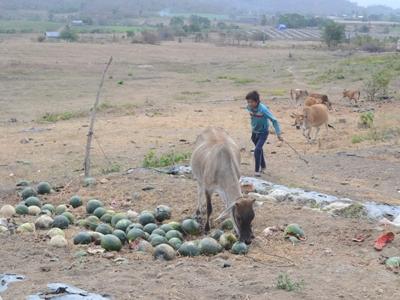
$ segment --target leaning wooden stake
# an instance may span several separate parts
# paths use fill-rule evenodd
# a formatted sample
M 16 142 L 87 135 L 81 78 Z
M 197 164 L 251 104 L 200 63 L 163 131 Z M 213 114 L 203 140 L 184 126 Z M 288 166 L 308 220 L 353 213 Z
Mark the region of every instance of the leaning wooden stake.
M 87 140 L 85 158 L 84 163 L 85 177 L 90 177 L 90 156 L 91 144 L 94 132 L 94 126 L 97 109 L 100 97 L 100 93 L 104 82 L 105 76 L 112 62 L 112 58 L 111 56 L 104 70 L 97 93 L 95 102 L 91 111 L 90 122 L 89 130 L 87 136 Z

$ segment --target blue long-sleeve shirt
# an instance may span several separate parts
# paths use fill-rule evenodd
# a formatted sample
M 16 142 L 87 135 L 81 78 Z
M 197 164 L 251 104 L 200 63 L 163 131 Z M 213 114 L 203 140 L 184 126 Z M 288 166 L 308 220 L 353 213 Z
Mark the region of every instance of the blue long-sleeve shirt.
M 260 103 L 257 107 L 256 109 L 251 109 L 248 105 L 247 109 L 249 112 L 251 117 L 251 121 L 252 131 L 255 133 L 264 133 L 268 131 L 269 127 L 269 121 L 271 121 L 277 135 L 280 135 L 281 133 L 280 125 L 275 117 L 265 104 Z

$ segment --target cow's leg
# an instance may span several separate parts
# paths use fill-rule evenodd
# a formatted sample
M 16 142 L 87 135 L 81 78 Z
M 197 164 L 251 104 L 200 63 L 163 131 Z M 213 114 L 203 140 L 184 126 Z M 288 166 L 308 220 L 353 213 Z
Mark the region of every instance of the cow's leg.
M 197 221 L 201 222 L 202 216 L 204 213 L 204 197 L 205 191 L 203 187 L 199 184 L 198 185 L 198 195 L 197 204 L 197 208 L 195 212 L 195 216 L 194 216 Z
M 315 136 L 313 142 L 316 142 L 318 134 L 319 134 L 320 128 L 321 127 L 317 127 L 316 129 Z
M 207 213 L 206 218 L 205 231 L 207 234 L 210 230 L 210 228 L 209 219 L 212 212 L 211 194 L 211 192 L 209 191 L 205 191 L 206 200 L 207 206 Z

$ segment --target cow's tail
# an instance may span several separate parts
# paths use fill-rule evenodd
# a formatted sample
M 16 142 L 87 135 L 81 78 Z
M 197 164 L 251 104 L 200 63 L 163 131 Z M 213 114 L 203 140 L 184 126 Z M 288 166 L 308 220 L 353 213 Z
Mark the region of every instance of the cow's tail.
M 358 90 L 358 97 L 357 101 L 361 100 L 360 99 L 360 95 L 361 96 L 360 90 Z

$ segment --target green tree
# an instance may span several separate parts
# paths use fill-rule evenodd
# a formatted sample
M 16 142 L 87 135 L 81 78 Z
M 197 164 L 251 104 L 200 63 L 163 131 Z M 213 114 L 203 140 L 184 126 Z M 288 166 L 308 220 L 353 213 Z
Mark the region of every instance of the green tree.
M 329 47 L 336 46 L 341 43 L 345 40 L 345 25 L 337 23 L 332 21 L 326 24 L 325 25 L 323 29 L 323 33 L 322 37 L 324 41 L 328 46 Z
M 263 15 L 262 15 L 260 23 L 261 26 L 263 26 L 267 25 L 267 18 L 265 14 Z
M 184 19 L 181 17 L 172 17 L 169 24 L 172 27 L 183 27 L 184 23 Z
M 60 36 L 60 38 L 71 42 L 76 41 L 78 40 L 78 36 L 76 32 L 72 30 L 69 26 L 67 26 L 61 31 Z

